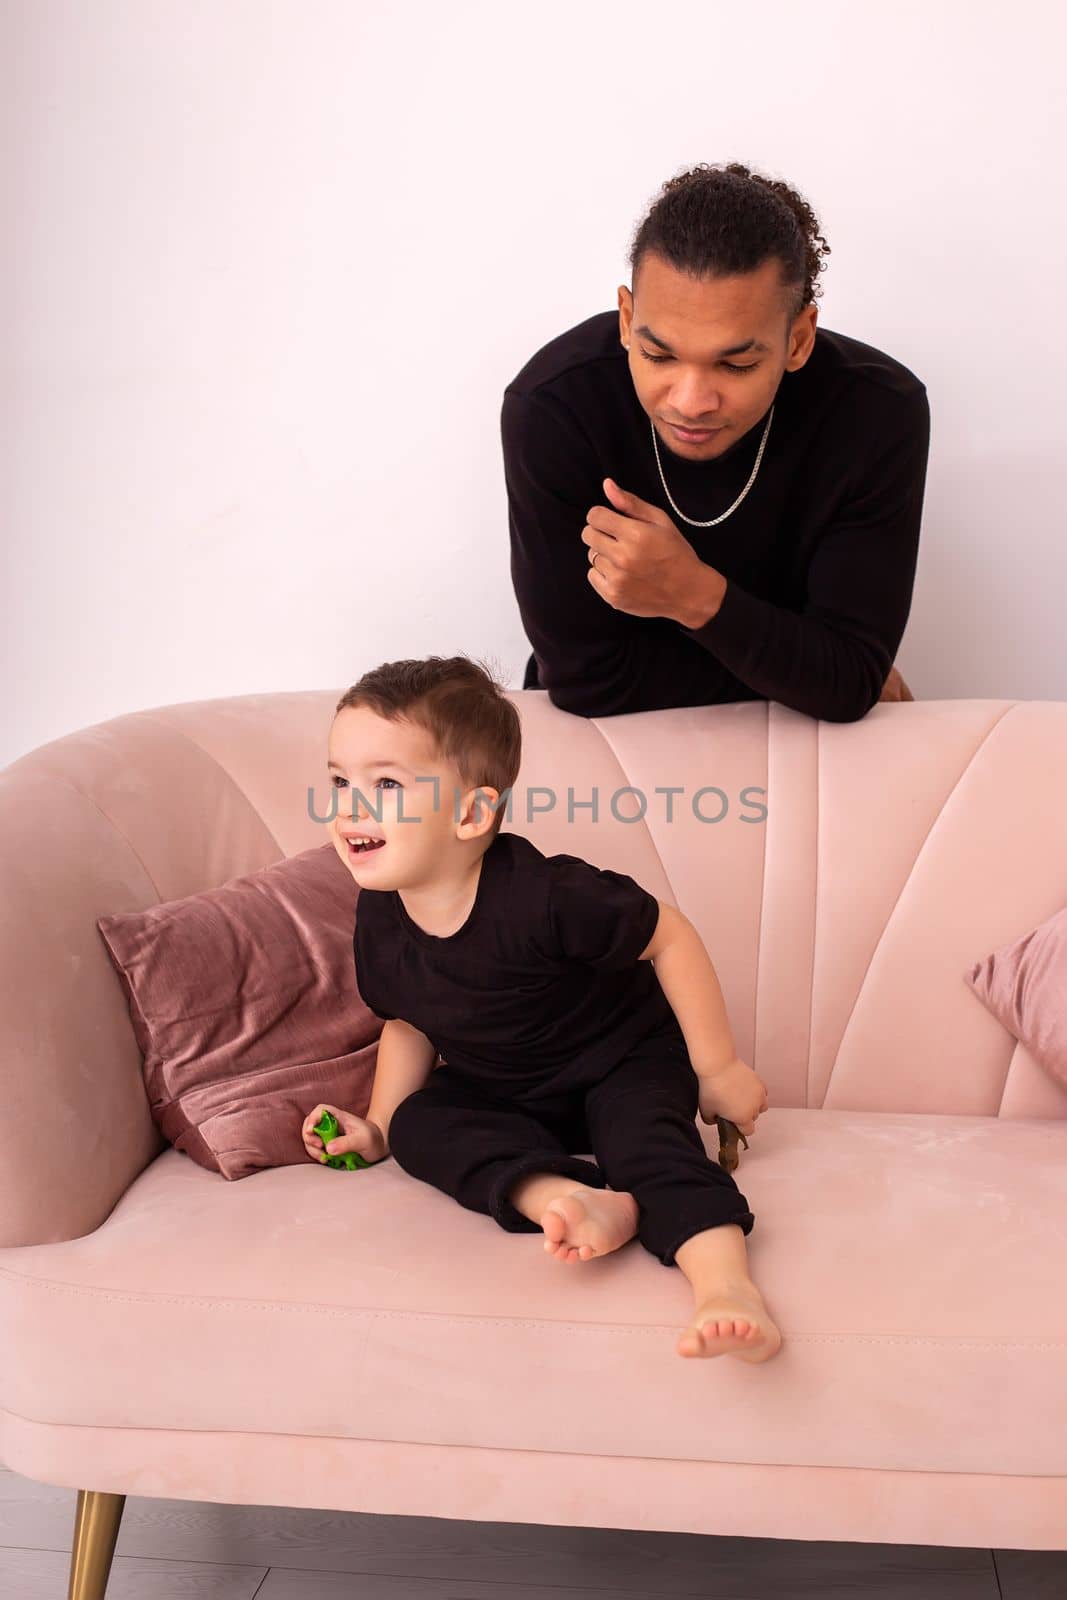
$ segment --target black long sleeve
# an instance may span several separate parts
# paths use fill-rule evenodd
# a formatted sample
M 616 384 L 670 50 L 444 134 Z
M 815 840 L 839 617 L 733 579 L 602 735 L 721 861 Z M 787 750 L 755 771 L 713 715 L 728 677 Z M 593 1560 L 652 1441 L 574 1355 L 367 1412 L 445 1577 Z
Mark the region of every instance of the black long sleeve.
M 628 368 L 613 357 L 610 318 L 598 316 L 545 348 L 504 392 L 501 423 L 514 590 L 533 654 L 527 681 L 539 684 L 562 709 L 588 716 L 751 699 L 773 699 L 811 716 L 832 721 L 858 720 L 877 702 L 906 626 L 914 584 L 930 434 L 930 412 L 925 388 L 912 374 L 872 348 L 822 330 L 821 360 L 782 377 L 771 439 L 752 493 L 715 533 L 689 527 L 666 503 Z M 611 607 L 588 582 L 589 550 L 580 537 L 591 505 L 608 503 L 602 480 L 609 475 L 642 498 L 662 506 L 704 561 L 726 577 L 727 589 L 718 614 L 695 630 L 667 618 L 637 618 Z M 731 464 L 668 458 L 669 481 L 687 515 L 704 516 L 697 496 L 720 508 L 732 502 L 754 459 L 738 452 Z
M 602 481 L 610 469 L 601 467 L 575 418 L 561 425 L 550 402 L 533 396 L 527 399 L 510 390 L 505 394 L 502 413 L 505 478 L 509 500 L 512 580 L 522 620 L 537 660 L 541 682 L 555 705 L 579 715 L 594 716 L 761 697 L 733 676 L 708 650 L 667 619 L 633 617 L 608 606 L 588 580 L 589 550 L 580 537 L 592 505 L 606 502 Z
M 930 412 L 924 389 L 901 407 L 898 429 L 875 459 L 864 465 L 863 476 L 841 508 L 832 514 L 812 553 L 807 576 L 807 597 L 800 613 L 760 598 L 730 581 L 718 613 L 699 629 L 680 628 L 760 695 L 819 719 L 844 722 L 861 719 L 877 702 L 900 643 L 910 610 L 917 559 L 930 436 Z

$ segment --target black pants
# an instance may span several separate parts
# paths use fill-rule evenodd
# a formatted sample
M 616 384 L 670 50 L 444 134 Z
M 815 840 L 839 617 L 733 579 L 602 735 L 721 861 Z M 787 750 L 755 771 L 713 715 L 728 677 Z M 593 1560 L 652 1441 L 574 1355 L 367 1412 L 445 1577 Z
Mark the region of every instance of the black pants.
M 596 1084 L 532 1103 L 493 1094 L 449 1064 L 436 1067 L 426 1085 L 403 1101 L 393 1115 L 389 1132 L 390 1151 L 403 1171 L 455 1198 L 463 1207 L 489 1215 L 508 1232 L 540 1232 L 540 1226 L 518 1211 L 506 1196 L 521 1176 L 536 1172 L 560 1173 L 591 1186 L 633 1193 L 639 1208 L 638 1238 L 666 1266 L 675 1265 L 675 1250 L 695 1233 L 727 1223 L 737 1223 L 747 1236 L 755 1220 L 732 1176 L 707 1154 L 696 1125 L 699 1085 L 683 1043 L 674 1044 L 660 1037 L 645 1040 Z M 592 1151 L 599 1165 L 579 1158 L 576 1151 Z

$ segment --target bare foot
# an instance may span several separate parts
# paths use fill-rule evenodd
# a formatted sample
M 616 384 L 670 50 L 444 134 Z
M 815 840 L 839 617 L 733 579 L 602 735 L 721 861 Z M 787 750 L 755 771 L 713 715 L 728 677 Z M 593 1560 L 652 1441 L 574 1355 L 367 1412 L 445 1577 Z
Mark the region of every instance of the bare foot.
M 573 1189 L 549 1202 L 540 1220 L 545 1236 L 544 1249 L 561 1260 L 571 1262 L 604 1255 L 620 1247 L 636 1234 L 639 1214 L 636 1200 L 632 1194 L 577 1184 Z
M 692 1323 L 680 1337 L 677 1346 L 677 1353 L 686 1357 L 702 1357 L 729 1354 L 751 1363 L 763 1362 L 776 1354 L 782 1342 L 780 1331 L 769 1315 L 759 1291 L 751 1281 L 733 1286 L 725 1285 L 719 1290 L 704 1297 L 695 1312 Z

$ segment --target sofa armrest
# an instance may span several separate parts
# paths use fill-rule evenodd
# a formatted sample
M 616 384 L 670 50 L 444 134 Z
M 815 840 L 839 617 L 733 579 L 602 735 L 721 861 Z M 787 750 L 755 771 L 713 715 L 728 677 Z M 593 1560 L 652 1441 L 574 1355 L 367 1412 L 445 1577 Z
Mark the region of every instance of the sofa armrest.
M 309 811 L 307 782 L 321 781 L 325 742 L 338 692 L 308 690 L 188 702 L 125 714 L 46 743 L 0 770 L 0 1045 L 0 1246 L 58 1242 L 94 1231 L 146 1166 L 167 1146 L 152 1118 L 125 991 L 95 922 L 101 915 L 139 909 L 218 886 L 322 841 L 322 826 Z
M 3 1005 L 0 1009 L 0 1247 L 75 1239 L 96 1228 L 143 1168 L 166 1146 L 151 1118 L 126 1000 L 96 925 L 98 915 L 157 898 L 140 862 L 114 826 L 87 796 L 30 756 L 0 772 L 0 972 L 3 976 Z

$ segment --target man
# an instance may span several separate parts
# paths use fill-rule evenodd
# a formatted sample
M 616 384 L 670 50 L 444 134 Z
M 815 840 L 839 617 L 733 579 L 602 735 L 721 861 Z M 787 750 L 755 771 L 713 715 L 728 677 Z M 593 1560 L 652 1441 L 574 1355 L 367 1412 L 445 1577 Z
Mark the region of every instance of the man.
M 775 700 L 817 719 L 860 720 L 879 699 L 913 698 L 892 664 L 911 609 L 931 426 L 925 385 L 907 368 L 877 348 L 817 326 L 818 222 L 795 191 L 734 164 L 722 170 L 702 166 L 670 181 L 636 235 L 631 255 L 633 289 L 618 287 L 618 311 L 592 315 L 538 350 L 505 388 L 501 424 L 511 543 L 511 573 L 521 616 L 533 649 L 522 687 L 544 688 L 560 708 L 587 716 L 754 699 Z

